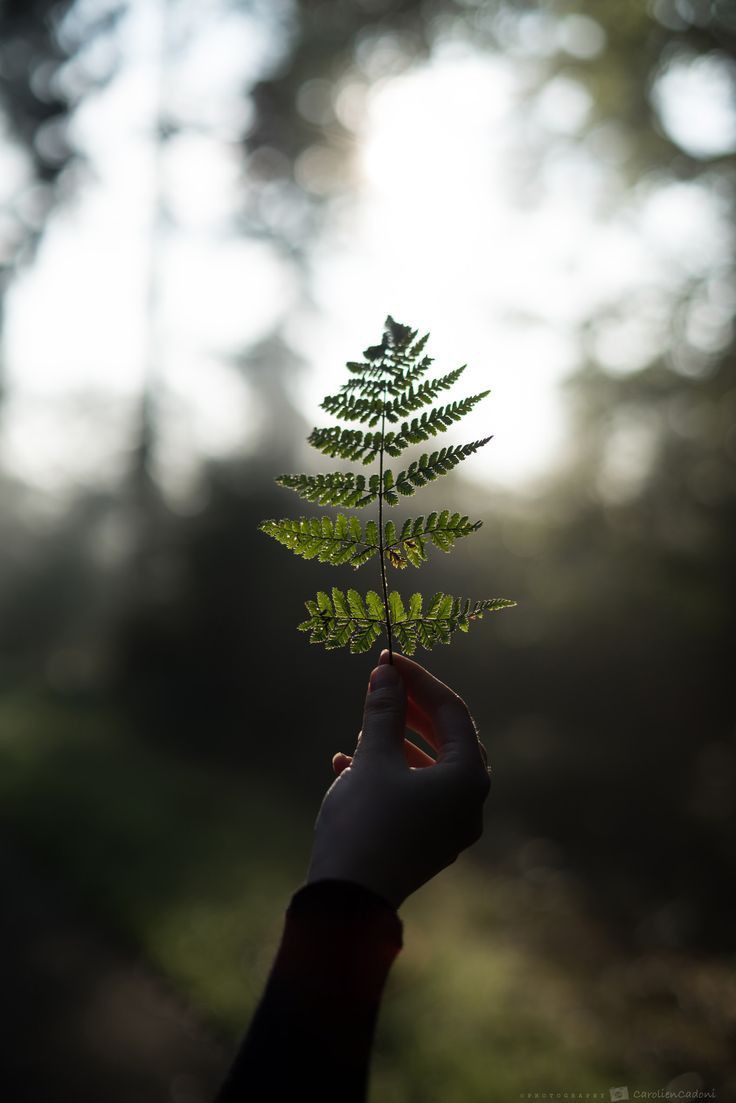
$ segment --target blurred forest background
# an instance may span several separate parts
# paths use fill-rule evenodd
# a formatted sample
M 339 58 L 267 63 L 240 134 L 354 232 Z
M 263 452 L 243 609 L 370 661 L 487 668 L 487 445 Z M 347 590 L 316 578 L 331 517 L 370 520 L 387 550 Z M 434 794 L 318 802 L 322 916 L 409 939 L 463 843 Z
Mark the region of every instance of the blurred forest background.
M 736 7 L 727 0 L 332 0 L 1 0 L 0 5 L 0 655 L 0 757 L 4 962 L 3 1098 L 195 1103 L 210 1098 L 257 999 L 281 932 L 284 908 L 306 872 L 312 826 L 336 750 L 353 749 L 371 658 L 321 652 L 295 631 L 306 597 L 325 584 L 353 584 L 352 572 L 294 560 L 256 530 L 260 519 L 315 512 L 272 481 L 279 472 L 328 469 L 303 442 L 348 361 L 379 339 L 385 313 L 432 335 L 428 349 L 444 371 L 468 360 L 467 390 L 493 389 L 461 440 L 494 433 L 485 455 L 398 508 L 399 517 L 443 503 L 485 520 L 481 532 L 449 558 L 435 554 L 418 587 L 519 601 L 422 661 L 469 700 L 496 772 L 482 841 L 402 909 L 406 944 L 385 994 L 371 1096 L 385 1103 L 502 1103 L 528 1092 L 666 1088 L 736 1094 L 733 865 L 736 744 L 733 704 L 736 412 L 733 227 L 736 137 Z

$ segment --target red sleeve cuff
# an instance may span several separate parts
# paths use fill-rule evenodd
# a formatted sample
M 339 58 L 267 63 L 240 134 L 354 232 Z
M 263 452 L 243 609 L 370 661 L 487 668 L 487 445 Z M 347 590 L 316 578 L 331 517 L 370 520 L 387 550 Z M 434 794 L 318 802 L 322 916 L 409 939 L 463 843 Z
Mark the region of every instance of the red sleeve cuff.
M 301 923 L 319 923 L 336 929 L 350 927 L 356 933 L 384 942 L 399 951 L 403 945 L 403 927 L 395 907 L 381 895 L 355 882 L 333 879 L 324 879 L 306 884 L 294 894 L 286 912 L 287 920 L 293 919 Z
M 279 974 L 301 983 L 310 980 L 317 983 L 326 1021 L 332 1012 L 338 1020 L 343 1008 L 377 1008 L 390 967 L 402 947 L 403 927 L 395 908 L 380 895 L 356 883 L 337 880 L 322 880 L 307 884 L 294 894 L 287 910 L 283 937 L 278 956 Z

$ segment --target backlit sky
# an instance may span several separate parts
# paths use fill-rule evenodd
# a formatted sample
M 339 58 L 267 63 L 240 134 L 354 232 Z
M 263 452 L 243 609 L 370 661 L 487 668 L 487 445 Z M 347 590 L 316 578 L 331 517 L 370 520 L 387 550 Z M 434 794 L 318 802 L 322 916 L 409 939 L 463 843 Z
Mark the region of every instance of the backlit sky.
M 518 77 L 509 62 L 451 42 L 422 67 L 375 83 L 358 126 L 356 197 L 339 205 L 312 258 L 313 292 L 320 314 L 302 307 L 293 273 L 268 245 L 236 237 L 227 227 L 246 182 L 235 138 L 244 110 L 237 94 L 246 76 L 254 78 L 269 42 L 245 16 L 209 14 L 171 73 L 169 93 L 180 112 L 199 125 L 171 141 L 165 164 L 167 198 L 175 221 L 167 236 L 160 326 L 164 388 L 160 461 L 163 480 L 173 494 L 184 490 L 199 456 L 247 448 L 253 398 L 227 360 L 286 314 L 288 332 L 311 366 L 299 385 L 300 406 L 311 425 L 329 422 L 317 403 L 344 380 L 344 362 L 378 339 L 386 312 L 432 334 L 429 350 L 442 370 L 469 363 L 457 396 L 490 387 L 493 393 L 449 440 L 496 434 L 490 446 L 466 465 L 470 474 L 522 489 L 564 454 L 566 428 L 558 384 L 577 365 L 576 329 L 590 312 L 642 287 L 669 288 L 723 260 L 728 240 L 717 204 L 695 185 L 629 192 L 611 214 L 623 152 L 610 132 L 577 143 L 591 106 L 582 87 L 561 78 L 549 85 L 532 108 L 520 109 Z M 17 280 L 9 298 L 6 343 L 10 384 L 3 461 L 17 475 L 49 490 L 115 480 L 123 469 L 146 357 L 145 300 L 153 189 L 152 126 L 157 70 L 155 5 L 138 2 L 121 27 L 123 65 L 114 82 L 77 112 L 73 136 L 93 165 L 79 198 L 55 214 L 34 267 Z M 687 149 L 704 154 L 727 150 L 736 143 L 736 126 L 717 65 L 668 73 L 656 92 L 663 122 Z M 657 341 L 656 325 L 631 321 L 602 335 L 600 351 L 613 371 L 636 369 Z M 526 199 L 519 175 L 524 143 L 546 136 L 561 142 L 559 154 L 547 159 L 534 199 Z M 336 106 L 348 117 L 355 112 L 355 90 L 346 88 Z M 0 151 L 6 186 L 19 167 L 9 152 Z M 302 165 L 305 186 L 319 187 L 319 164 Z M 602 48 L 602 41 L 588 28 L 588 49 Z

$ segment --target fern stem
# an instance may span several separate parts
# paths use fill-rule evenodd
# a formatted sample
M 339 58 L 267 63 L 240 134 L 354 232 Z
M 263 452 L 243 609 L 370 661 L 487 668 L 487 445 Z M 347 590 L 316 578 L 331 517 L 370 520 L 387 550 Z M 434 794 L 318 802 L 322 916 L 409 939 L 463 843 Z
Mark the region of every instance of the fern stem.
M 388 640 L 389 662 L 393 664 L 392 637 L 385 564 L 384 543 L 383 510 L 384 484 L 383 477 L 384 451 L 385 420 L 386 384 L 384 380 L 382 404 L 381 429 L 381 438 L 379 456 L 379 485 L 378 506 L 379 552 L 387 634 Z

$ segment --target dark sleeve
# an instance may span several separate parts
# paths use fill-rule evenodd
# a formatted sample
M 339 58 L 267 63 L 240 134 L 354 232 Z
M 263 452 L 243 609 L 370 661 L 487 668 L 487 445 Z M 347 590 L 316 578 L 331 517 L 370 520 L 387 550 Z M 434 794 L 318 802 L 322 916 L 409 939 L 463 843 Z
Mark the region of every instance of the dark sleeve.
M 394 907 L 384 898 L 356 883 L 325 879 L 304 886 L 290 899 L 281 942 L 262 998 L 233 1065 L 215 1103 L 241 1103 L 265 1099 L 295 1101 L 308 1098 L 345 1103 L 361 1103 L 366 1099 L 370 1054 L 380 1001 L 388 972 L 402 945 L 403 926 Z

